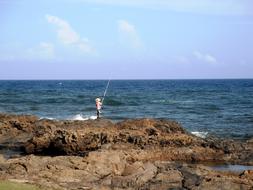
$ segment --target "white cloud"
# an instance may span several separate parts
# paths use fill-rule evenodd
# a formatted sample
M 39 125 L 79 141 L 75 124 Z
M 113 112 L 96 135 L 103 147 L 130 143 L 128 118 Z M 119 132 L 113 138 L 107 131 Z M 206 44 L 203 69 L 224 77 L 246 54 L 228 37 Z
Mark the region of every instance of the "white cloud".
M 51 59 L 55 58 L 55 52 L 54 45 L 51 43 L 45 42 L 41 42 L 38 46 L 33 48 L 29 48 L 26 52 L 24 56 L 26 57 L 24 58 L 33 59 Z
M 46 15 L 46 18 L 49 23 L 55 25 L 57 28 L 57 36 L 60 42 L 67 46 L 77 48 L 83 52 L 88 53 L 94 53 L 95 50 L 94 49 L 90 44 L 88 39 L 84 38 L 84 39 L 80 37 L 80 35 L 72 28 L 68 22 L 58 17 L 50 15 Z
M 118 30 L 120 34 L 121 38 L 124 42 L 125 43 L 127 43 L 132 47 L 137 49 L 142 47 L 142 44 L 138 34 L 136 30 L 134 25 L 129 23 L 128 21 L 124 20 L 119 20 L 118 23 Z
M 165 9 L 173 11 L 182 12 L 198 13 L 211 14 L 216 14 L 239 15 L 253 15 L 253 4 L 252 0 L 174 0 L 176 1 L 168 0 L 71 0 L 71 2 L 76 2 L 91 3 L 108 5 L 119 6 L 128 6 L 145 8 L 158 9 Z
M 198 59 L 200 61 L 209 63 L 213 64 L 217 63 L 217 59 L 213 56 L 207 53 L 205 53 L 205 54 L 198 51 L 194 51 L 193 53 L 194 57 Z
M 0 54 L 0 61 L 6 61 L 25 60 L 31 61 L 34 60 L 48 60 L 46 61 L 52 60 L 56 60 L 55 52 L 55 48 L 53 44 L 48 42 L 41 42 L 39 44 L 29 48 L 22 45 L 21 44 L 17 46 L 10 49 L 7 48 L 2 50 Z

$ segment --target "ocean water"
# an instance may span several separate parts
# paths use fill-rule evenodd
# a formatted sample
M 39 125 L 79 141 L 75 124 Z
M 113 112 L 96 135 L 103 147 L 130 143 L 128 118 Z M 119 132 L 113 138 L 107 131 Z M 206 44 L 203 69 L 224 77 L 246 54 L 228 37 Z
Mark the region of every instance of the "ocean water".
M 117 121 L 129 118 L 163 118 L 176 120 L 181 123 L 183 127 L 197 135 L 204 137 L 207 135 L 214 135 L 225 138 L 244 139 L 248 139 L 253 137 L 253 79 L 244 80 L 113 80 L 111 81 L 106 95 L 102 112 L 102 117 L 108 118 Z M 105 80 L 61 80 L 39 81 L 0 81 L 0 112 L 19 114 L 33 114 L 42 118 L 83 120 L 96 118 L 95 102 L 95 98 L 103 96 L 107 81 Z

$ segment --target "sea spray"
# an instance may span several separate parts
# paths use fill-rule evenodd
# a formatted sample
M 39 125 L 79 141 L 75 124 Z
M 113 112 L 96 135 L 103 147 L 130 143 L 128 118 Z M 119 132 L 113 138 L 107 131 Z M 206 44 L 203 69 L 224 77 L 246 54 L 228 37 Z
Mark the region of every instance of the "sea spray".
M 208 134 L 208 132 L 201 132 L 195 131 L 190 133 L 192 133 L 192 134 L 198 137 L 202 138 L 206 138 Z
M 69 120 L 76 120 L 83 121 L 91 119 L 89 120 L 94 120 L 98 117 L 94 115 L 90 116 L 85 116 L 81 114 L 78 114 L 74 116 Z

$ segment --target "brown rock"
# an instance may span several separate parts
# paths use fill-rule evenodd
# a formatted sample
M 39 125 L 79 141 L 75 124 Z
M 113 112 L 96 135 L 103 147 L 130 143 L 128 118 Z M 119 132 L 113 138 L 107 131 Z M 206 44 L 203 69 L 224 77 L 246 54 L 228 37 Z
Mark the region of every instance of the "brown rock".
M 183 178 L 181 172 L 177 171 L 179 170 L 173 169 L 168 170 L 166 173 L 160 173 L 156 176 L 156 180 L 171 184 L 172 185 L 176 184 L 175 185 L 175 187 L 182 186 L 182 183 L 181 185 Z
M 231 172 L 223 172 L 213 171 L 209 168 L 196 164 L 200 162 L 220 162 L 244 164 L 253 164 L 253 147 L 251 141 L 242 142 L 212 138 L 208 139 L 201 139 L 186 132 L 177 122 L 165 120 L 145 119 L 128 120 L 116 123 L 104 119 L 92 121 L 59 121 L 41 120 L 32 116 L 15 116 L 0 114 L 0 151 L 4 153 L 24 149 L 23 154 L 14 157 L 8 155 L 9 160 L 0 155 L 0 179 L 8 179 L 23 180 L 40 185 L 61 189 L 138 189 L 142 190 L 147 189 L 158 190 L 177 189 L 253 189 L 252 171 L 246 171 L 239 175 Z
M 125 169 L 126 163 L 126 158 L 123 152 L 121 151 L 101 151 L 97 152 L 90 152 L 86 160 L 87 160 L 88 163 L 87 170 L 94 175 L 98 175 L 100 177 L 98 178 L 103 178 L 109 175 L 122 175 Z
M 247 178 L 251 180 L 253 180 L 253 170 L 245 170 L 240 176 L 243 178 Z
M 142 165 L 144 166 L 143 167 L 139 167 L 137 171 L 133 172 L 131 175 L 125 176 L 116 176 L 112 178 L 112 186 L 115 187 L 121 187 L 125 188 L 142 186 L 156 176 L 157 168 L 151 163 L 146 163 Z M 139 162 L 138 165 L 140 164 Z
M 245 185 L 245 181 L 237 181 L 239 180 L 235 178 L 225 177 L 215 177 L 213 178 L 208 178 L 207 180 L 203 180 L 199 185 L 192 188 L 194 190 L 203 190 L 201 189 L 215 190 L 219 189 L 224 190 L 248 190 L 252 189 L 253 186 L 247 184 L 247 181 Z

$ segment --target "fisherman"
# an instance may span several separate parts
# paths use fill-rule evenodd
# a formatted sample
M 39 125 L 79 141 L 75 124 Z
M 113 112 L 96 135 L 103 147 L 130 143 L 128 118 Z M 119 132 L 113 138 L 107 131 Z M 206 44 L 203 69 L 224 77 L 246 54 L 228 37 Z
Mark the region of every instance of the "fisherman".
M 100 117 L 100 115 L 101 111 L 100 111 L 102 107 L 102 103 L 100 98 L 97 98 L 95 99 L 96 103 L 97 117 L 98 120 Z

